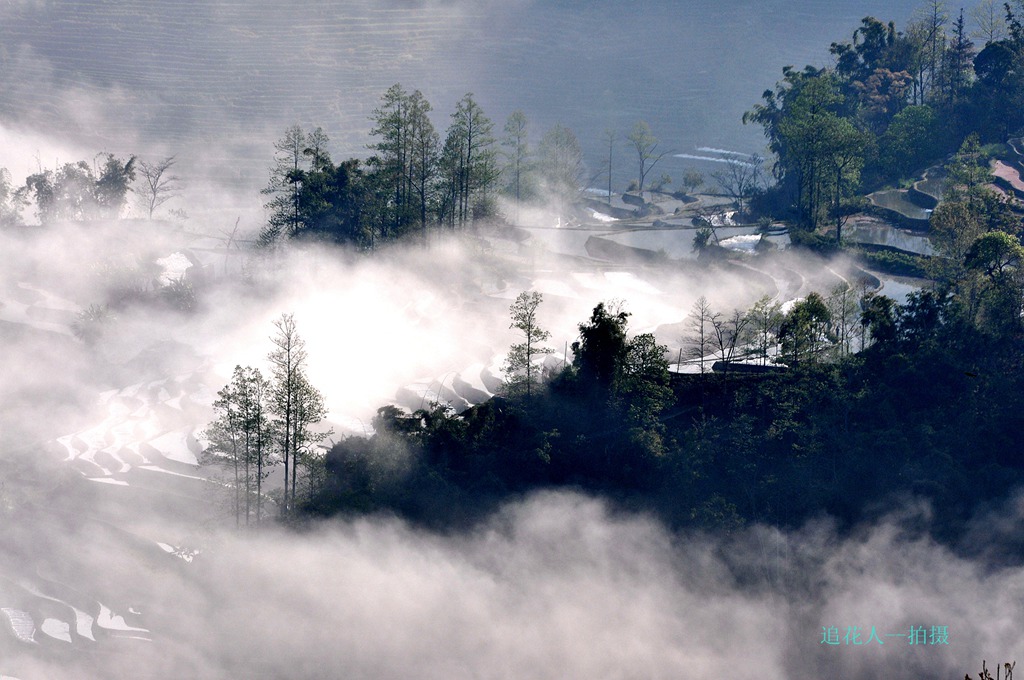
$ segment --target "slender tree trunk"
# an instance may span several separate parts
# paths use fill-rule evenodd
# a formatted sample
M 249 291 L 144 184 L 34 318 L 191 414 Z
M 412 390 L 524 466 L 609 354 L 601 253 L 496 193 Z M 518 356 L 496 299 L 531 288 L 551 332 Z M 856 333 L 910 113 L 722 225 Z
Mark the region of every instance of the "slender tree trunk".
M 296 484 L 298 461 L 298 435 L 297 430 L 301 427 L 298 415 L 296 413 L 295 422 L 295 426 L 296 432 L 293 432 L 292 438 L 293 446 L 292 456 L 291 499 L 293 506 L 295 505 L 296 493 Z
M 251 484 L 252 480 L 250 472 L 250 459 L 251 455 L 250 434 L 249 428 L 247 426 L 245 437 L 246 440 L 244 449 L 245 453 L 244 475 L 245 481 L 245 523 L 248 527 L 250 521 L 251 507 L 251 497 L 252 491 Z
M 256 465 L 257 469 L 256 484 L 256 522 L 257 528 L 261 525 L 262 515 L 262 490 L 263 468 L 263 457 L 264 453 L 263 449 L 262 434 L 259 434 L 257 441 L 257 446 Z
M 284 457 L 284 481 L 282 514 L 286 515 L 291 508 L 289 500 L 289 472 L 294 462 L 291 457 L 293 418 L 294 368 L 292 364 L 291 349 L 289 348 L 286 353 L 285 413 L 283 449 Z
M 612 195 L 612 168 L 613 152 L 614 138 L 609 134 L 609 144 L 608 167 L 607 203 L 611 207 Z
M 836 216 L 836 244 L 841 245 L 842 223 L 842 217 L 840 209 L 841 203 L 841 189 L 842 167 L 837 165 L 836 180 L 834 209 Z
M 234 470 L 235 505 L 236 523 L 236 529 L 240 527 L 240 492 L 238 454 L 237 442 L 232 437 L 232 454 L 234 462 L 233 466 Z

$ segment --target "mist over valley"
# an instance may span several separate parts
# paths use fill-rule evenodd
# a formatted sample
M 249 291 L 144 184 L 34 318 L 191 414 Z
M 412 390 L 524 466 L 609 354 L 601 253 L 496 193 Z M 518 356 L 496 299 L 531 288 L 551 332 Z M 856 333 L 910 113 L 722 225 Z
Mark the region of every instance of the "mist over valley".
M 680 678 L 717 674 L 770 678 L 958 677 L 985 662 L 1008 679 L 1024 640 L 1020 427 L 1022 324 L 1020 131 L 975 113 L 1011 85 L 975 64 L 960 91 L 938 65 L 898 76 L 905 28 L 943 11 L 944 49 L 954 50 L 958 12 L 939 3 L 889 2 L 570 3 L 354 0 L 328 3 L 9 2 L 0 11 L 0 473 L 0 678 Z M 1024 39 L 1005 22 L 970 54 L 997 43 L 1024 63 Z M 875 74 L 870 38 L 878 38 L 892 90 L 858 98 Z M 845 141 L 798 156 L 807 128 Z

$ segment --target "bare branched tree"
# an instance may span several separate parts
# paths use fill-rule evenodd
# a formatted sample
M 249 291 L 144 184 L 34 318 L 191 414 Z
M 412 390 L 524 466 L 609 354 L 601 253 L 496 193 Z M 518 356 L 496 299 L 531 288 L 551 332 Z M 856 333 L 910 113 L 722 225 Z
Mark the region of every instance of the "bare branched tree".
M 169 156 L 155 163 L 139 162 L 137 168 L 142 186 L 139 191 L 140 199 L 148 212 L 148 216 L 151 220 L 155 210 L 172 198 L 178 195 L 180 191 L 180 178 L 169 172 L 176 162 L 175 156 Z
M 646 177 L 656 165 L 670 151 L 657 151 L 659 141 L 652 133 L 646 121 L 637 121 L 627 138 L 637 154 L 639 168 L 638 185 L 638 192 L 643 192 Z
M 689 347 L 686 352 L 687 357 L 697 362 L 703 375 L 706 371 L 706 359 L 712 352 L 714 347 L 715 329 L 721 321 L 721 313 L 714 311 L 711 307 L 706 297 L 700 296 L 692 307 L 687 320 L 687 339 Z
M 983 46 L 996 42 L 1005 38 L 1008 32 L 1003 7 L 997 0 L 982 0 L 969 12 L 976 28 L 971 33 L 971 37 L 982 42 Z
M 607 203 L 611 206 L 612 192 L 612 166 L 614 149 L 617 138 L 615 130 L 610 128 L 605 130 L 602 137 L 603 141 L 607 143 L 608 147 L 607 178 Z
M 728 316 L 713 315 L 711 319 L 712 337 L 712 346 L 720 361 L 724 363 L 731 363 L 735 357 L 737 349 L 744 338 L 750 322 L 749 318 L 742 310 L 736 309 Z
M 724 170 L 712 172 L 711 176 L 719 186 L 735 203 L 737 209 L 740 213 L 744 213 L 744 204 L 763 183 L 763 175 L 762 171 L 763 159 L 757 155 L 753 155 L 744 160 L 734 159 L 728 159 Z

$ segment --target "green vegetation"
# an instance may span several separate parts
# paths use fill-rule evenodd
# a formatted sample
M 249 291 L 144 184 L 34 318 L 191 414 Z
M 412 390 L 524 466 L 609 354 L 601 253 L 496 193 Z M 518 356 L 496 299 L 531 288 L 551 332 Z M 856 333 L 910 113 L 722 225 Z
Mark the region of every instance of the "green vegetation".
M 236 366 L 230 383 L 220 390 L 213 407 L 217 416 L 203 434 L 211 443 L 205 453 L 206 460 L 226 463 L 232 473 L 232 485 L 236 526 L 249 525 L 251 520 L 258 526 L 263 518 L 263 497 L 262 486 L 270 472 L 273 432 L 270 416 L 269 400 L 270 384 L 257 368 Z
M 975 489 L 985 488 L 987 501 L 1004 496 L 1024 480 L 1024 469 L 1013 442 L 1022 424 L 1024 384 L 1024 249 L 1017 205 L 993 191 L 987 163 L 1001 132 L 970 112 L 980 105 L 998 107 L 1003 121 L 1021 113 L 985 99 L 996 66 L 979 72 L 960 17 L 948 35 L 939 5 L 906 33 L 867 17 L 850 43 L 834 44 L 835 69 L 785 69 L 783 80 L 745 118 L 763 126 L 775 159 L 776 185 L 753 198 L 754 209 L 769 207 L 793 218 L 792 243 L 827 256 L 840 250 L 845 219 L 865 207 L 861 191 L 909 182 L 923 167 L 933 167 L 910 195 L 928 210 L 936 255 L 926 258 L 879 247 L 857 247 L 861 261 L 885 272 L 930 277 L 934 285 L 910 295 L 904 306 L 877 294 L 858 295 L 848 284 L 798 300 L 785 314 L 772 299 L 762 299 L 751 310 L 722 313 L 700 299 L 690 316 L 687 360 L 701 367 L 696 374 L 669 374 L 665 349 L 650 335 L 629 336 L 627 311 L 601 303 L 580 327 L 571 364 L 540 382 L 532 356 L 546 336 L 537 324 L 541 296 L 523 293 L 509 311 L 523 338 L 509 355 L 507 393 L 458 414 L 441 403 L 408 414 L 390 406 L 379 409 L 373 437 L 343 439 L 326 456 L 324 485 L 303 508 L 314 514 L 386 510 L 435 526 L 470 520 L 502 498 L 540 488 L 579 487 L 658 515 L 672 525 L 734 527 L 749 521 L 796 525 L 824 511 L 850 526 L 907 495 L 930 499 L 938 511 L 935 533 L 953 539 L 977 508 Z M 514 117 L 506 128 L 511 168 L 508 185 L 522 198 L 525 119 Z M 1024 33 L 1008 10 L 1010 38 L 994 37 L 981 54 L 997 52 L 1024 68 Z M 638 190 L 658 157 L 651 132 L 640 122 L 629 137 L 638 155 Z M 710 252 L 714 233 L 700 232 L 695 247 Z M 1017 79 L 1013 65 L 1002 65 L 1001 78 Z M 697 176 L 684 178 L 684 187 L 698 186 Z M 735 191 L 737 202 L 753 191 Z
M 1021 253 L 998 234 L 967 251 L 960 283 L 914 293 L 903 307 L 878 294 L 859 297 L 845 285 L 825 295 L 811 294 L 783 315 L 771 300 L 761 300 L 749 312 L 724 315 L 705 305 L 690 342 L 698 355 L 727 361 L 744 357 L 761 366 L 775 356 L 789 368 L 767 366 L 760 370 L 670 375 L 664 349 L 649 335 L 629 336 L 627 312 L 600 303 L 580 329 L 571 364 L 531 391 L 489 400 L 459 414 L 440 404 L 409 414 L 389 406 L 379 409 L 373 437 L 341 440 L 327 455 L 324 489 L 304 507 L 315 514 L 385 509 L 433 526 L 469 521 L 501 499 L 537 488 L 574 487 L 605 495 L 629 507 L 655 512 L 672 525 L 731 527 L 755 521 L 794 526 L 823 511 L 852 524 L 908 494 L 933 500 L 940 516 L 935 529 L 944 538 L 954 538 L 977 506 L 976 488 L 986 488 L 986 501 L 1001 497 L 1024 480 L 1024 469 L 1014 442 L 1024 414 L 1024 335 L 1020 315 L 1022 298 Z M 1012 297 L 1016 316 L 1006 311 Z
M 553 206 L 561 214 L 568 214 L 579 197 L 583 169 L 580 144 L 570 129 L 558 123 L 544 134 L 534 155 L 529 144 L 528 121 L 520 110 L 509 116 L 500 145 L 492 135 L 493 124 L 470 93 L 458 102 L 443 142 L 430 121 L 431 106 L 419 90 L 410 94 L 397 84 L 387 90 L 373 116 L 371 155 L 367 160 L 350 159 L 335 165 L 327 150 L 329 139 L 320 127 L 309 133 L 294 125 L 276 144 L 275 165 L 264 194 L 270 197 L 266 205 L 270 217 L 259 239 L 265 247 L 292 238 L 313 239 L 372 251 L 379 243 L 415 236 L 426 242 L 430 229 L 458 230 L 477 220 L 498 218 L 497 195 L 503 195 L 518 209 L 522 202 L 539 202 Z
M 666 151 L 658 151 L 659 141 L 651 132 L 650 128 L 646 121 L 636 121 L 627 138 L 628 142 L 637 155 L 638 170 L 636 191 L 643 193 L 646 177 L 662 158 L 670 152 Z
M 941 3 L 931 4 L 901 31 L 872 17 L 865 17 L 849 42 L 833 43 L 834 68 L 783 69 L 783 78 L 743 119 L 762 126 L 775 158 L 774 173 L 777 183 L 758 198 L 760 209 L 789 216 L 799 229 L 814 232 L 832 220 L 837 242 L 841 241 L 842 217 L 850 211 L 845 205 L 859 194 L 873 192 L 872 201 L 914 220 L 927 220 L 931 202 L 918 206 L 918 198 L 937 198 L 941 191 L 932 177 L 920 184 L 921 195 L 876 190 L 902 185 L 959 148 L 971 138 L 979 158 L 998 152 L 1009 136 L 1024 126 L 1024 31 L 1020 30 L 1019 4 L 1005 6 L 1005 20 L 990 17 L 987 41 L 979 51 L 968 36 L 963 12 L 951 19 Z
M 851 525 L 907 494 L 931 499 L 941 517 L 936 530 L 952 538 L 976 508 L 976 488 L 986 488 L 988 502 L 1024 481 L 1015 438 L 1024 423 L 1024 248 L 1018 203 L 992 190 L 988 161 L 1024 123 L 1024 32 L 1013 7 L 1007 7 L 1005 34 L 993 28 L 979 53 L 968 40 L 962 15 L 951 22 L 936 2 L 904 31 L 867 16 L 848 42 L 832 44 L 835 67 L 790 69 L 744 118 L 763 127 L 774 159 L 772 187 L 764 187 L 760 158 L 732 162 L 712 177 L 741 209 L 787 219 L 794 245 L 828 256 L 842 250 L 845 220 L 865 207 L 864 193 L 910 205 L 903 212 L 927 218 L 936 254 L 929 258 L 866 245 L 853 250 L 860 261 L 880 271 L 931 278 L 930 287 L 910 295 L 905 305 L 843 285 L 796 300 L 785 313 L 778 301 L 765 297 L 748 310 L 716 310 L 702 297 L 689 315 L 687 345 L 677 353 L 699 372 L 670 374 L 666 348 L 651 334 L 631 335 L 627 310 L 600 302 L 580 325 L 571 360 L 558 371 L 541 370 L 546 352 L 540 294 L 523 292 L 510 307 L 511 325 L 519 334 L 505 362 L 503 393 L 460 414 L 440 403 L 409 413 L 390 405 L 378 409 L 370 438 L 345 438 L 321 457 L 314 425 L 325 416 L 324 401 L 305 374 L 305 351 L 290 316 L 278 320 L 269 378 L 240 366 L 215 403 L 217 418 L 207 431 L 213 449 L 234 473 L 238 523 L 262 517 L 263 482 L 270 465 L 283 464 L 282 514 L 387 511 L 436 526 L 469 520 L 502 498 L 542 488 L 578 487 L 658 515 L 673 525 L 734 527 L 749 521 L 794 525 L 824 511 Z M 507 119 L 501 139 L 471 93 L 458 101 L 443 134 L 434 129 L 426 97 L 396 85 L 386 90 L 373 114 L 369 159 L 333 162 L 326 132 L 290 127 L 275 146 L 275 161 L 265 193 L 269 218 L 260 239 L 264 247 L 304 238 L 368 250 L 398 238 L 428 242 L 431 231 L 456 231 L 497 215 L 499 197 L 515 206 L 540 201 L 566 213 L 578 199 L 582 168 L 580 144 L 570 129 L 558 123 L 531 146 L 527 118 L 518 110 Z M 100 169 L 81 162 L 33 175 L 19 189 L 0 171 L 0 223 L 15 224 L 27 198 L 34 198 L 42 222 L 118 214 L 136 166 L 108 155 Z M 94 340 L 122 305 L 153 294 L 141 265 L 110 265 L 112 299 L 83 311 L 75 331 Z M 625 137 L 635 154 L 637 191 L 648 185 L 663 152 L 647 124 L 640 120 Z M 177 191 L 172 156 L 152 165 L 140 162 L 146 209 L 151 213 Z M 180 281 L 159 289 L 164 304 L 187 311 L 197 302 L 190 286 Z M 694 246 L 708 261 L 720 250 L 713 227 L 699 230 Z M 706 180 L 690 170 L 680 184 L 692 193 Z M 616 134 L 607 131 L 609 183 Z M 589 248 L 614 246 L 592 238 Z
M 871 246 L 862 244 L 853 249 L 860 263 L 873 270 L 891 275 L 924 278 L 928 276 L 930 266 L 929 259 L 925 256 L 900 251 L 882 246 Z
M 440 403 L 410 414 L 388 406 L 379 410 L 370 439 L 345 439 L 325 458 L 326 482 L 305 508 L 314 514 L 384 509 L 433 525 L 464 521 L 506 496 L 552 486 L 582 488 L 657 514 L 671 524 L 728 528 L 753 521 L 794 525 L 824 511 L 849 524 L 869 518 L 872 509 L 909 495 L 932 499 L 940 517 L 935 532 L 952 539 L 976 509 L 974 489 L 985 488 L 988 500 L 1003 497 L 1024 480 L 1024 468 L 1013 443 L 1022 423 L 1024 384 L 1024 249 L 1017 205 L 990 189 L 989 156 L 1003 132 L 972 113 L 979 105 L 997 108 L 1003 122 L 1021 114 L 985 98 L 997 77 L 1014 80 L 1024 67 L 1024 34 L 1008 9 L 1009 38 L 993 38 L 981 54 L 1000 52 L 1009 62 L 1000 66 L 974 59 L 960 18 L 941 40 L 945 19 L 934 12 L 905 33 L 867 17 L 850 43 L 834 44 L 835 69 L 785 69 L 783 82 L 745 117 L 763 126 L 775 159 L 776 184 L 753 202 L 786 210 L 798 227 L 790 232 L 793 243 L 828 256 L 842 247 L 842 228 L 850 213 L 865 208 L 859 194 L 866 188 L 899 184 L 953 152 L 941 171 L 932 169 L 914 197 L 932 207 L 930 192 L 944 192 L 930 219 L 936 255 L 926 258 L 869 246 L 856 249 L 860 260 L 886 272 L 931 277 L 934 286 L 911 294 L 904 305 L 874 293 L 859 296 L 847 285 L 799 300 L 785 313 L 769 298 L 745 312 L 721 313 L 700 299 L 691 315 L 688 360 L 700 364 L 699 374 L 669 374 L 664 348 L 650 335 L 629 336 L 627 312 L 598 304 L 573 345 L 573 362 L 541 383 L 535 382 L 529 348 L 545 338 L 536 328 L 539 296 L 522 295 L 510 311 L 527 341 L 514 347 L 509 365 L 510 385 L 526 385 L 457 414 Z M 638 190 L 656 159 L 654 137 L 639 123 L 631 136 L 639 164 Z M 702 232 L 696 246 L 708 251 L 714 233 Z M 512 133 L 509 148 L 524 149 Z M 710 359 L 726 370 L 707 371 Z
M 540 368 L 535 364 L 538 358 L 552 352 L 552 349 L 539 345 L 550 338 L 550 333 L 540 328 L 537 321 L 537 310 L 542 300 L 542 294 L 522 292 L 510 308 L 512 322 L 510 326 L 522 333 L 523 342 L 517 343 L 511 347 L 503 369 L 507 375 L 506 388 L 509 395 L 522 393 L 530 397 L 539 380 Z
M 205 462 L 226 465 L 231 471 L 236 525 L 259 525 L 264 517 L 263 506 L 264 499 L 263 484 L 275 464 L 282 463 L 284 468 L 284 485 L 278 500 L 281 517 L 290 517 L 298 506 L 299 492 L 298 483 L 300 466 L 304 471 L 305 497 L 318 493 L 322 479 L 322 457 L 318 453 L 318 447 L 332 432 L 317 431 L 314 426 L 326 416 L 326 410 L 322 395 L 312 385 L 306 375 L 305 343 L 299 335 L 292 315 L 284 314 L 273 323 L 277 332 L 271 339 L 274 348 L 268 355 L 272 376 L 267 380 L 257 368 L 236 366 L 230 383 L 220 390 L 213 406 L 216 417 L 203 434 L 210 444 L 206 451 Z

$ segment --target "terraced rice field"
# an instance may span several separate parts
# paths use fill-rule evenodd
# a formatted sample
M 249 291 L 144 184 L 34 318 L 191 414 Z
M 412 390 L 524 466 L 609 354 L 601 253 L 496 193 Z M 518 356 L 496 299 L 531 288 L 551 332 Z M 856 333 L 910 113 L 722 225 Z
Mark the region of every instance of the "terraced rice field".
M 1020 195 L 1024 195 L 1024 179 L 1021 178 L 1020 170 L 1012 165 L 1000 160 L 992 161 L 991 169 L 994 176 L 1007 184 L 1011 188 Z
M 931 209 L 922 207 L 913 201 L 908 194 L 907 190 L 894 189 L 875 192 L 868 196 L 869 200 L 875 205 L 897 213 L 911 220 L 926 221 L 931 217 Z
M 923 178 L 914 184 L 914 188 L 923 193 L 931 197 L 937 202 L 941 200 L 946 186 L 945 170 L 938 166 L 927 169 L 923 174 Z

